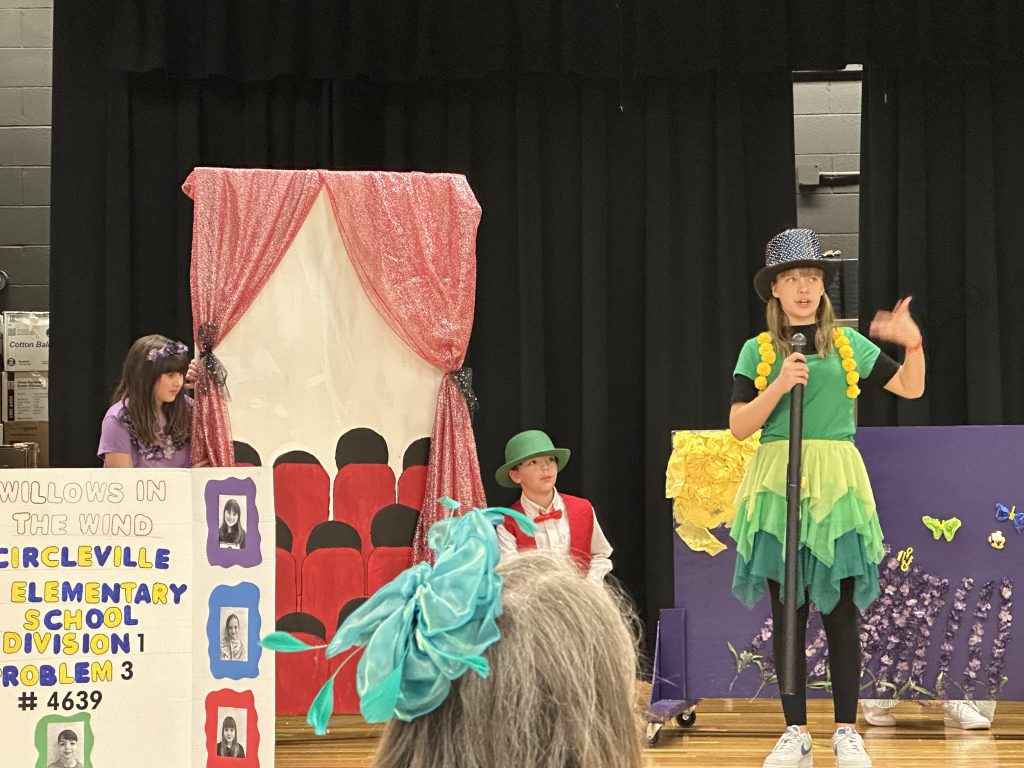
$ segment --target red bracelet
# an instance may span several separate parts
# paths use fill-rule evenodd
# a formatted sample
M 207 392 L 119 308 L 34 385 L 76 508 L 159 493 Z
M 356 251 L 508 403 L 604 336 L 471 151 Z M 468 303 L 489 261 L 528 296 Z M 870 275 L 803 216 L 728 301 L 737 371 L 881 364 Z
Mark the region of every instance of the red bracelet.
M 907 353 L 919 350 L 923 347 L 923 335 L 919 337 L 918 341 L 915 345 L 905 347 L 905 350 Z

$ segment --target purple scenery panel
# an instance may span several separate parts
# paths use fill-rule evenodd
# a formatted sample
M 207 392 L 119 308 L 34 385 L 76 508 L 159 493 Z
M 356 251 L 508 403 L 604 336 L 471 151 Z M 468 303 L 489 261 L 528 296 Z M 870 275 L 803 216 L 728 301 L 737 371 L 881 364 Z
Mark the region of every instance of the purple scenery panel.
M 1018 664 L 1005 664 L 1011 637 L 1013 592 L 1024 586 L 1024 533 L 1018 533 L 1014 521 L 996 519 L 996 503 L 1024 512 L 1024 426 L 967 426 L 963 427 L 865 428 L 858 430 L 857 443 L 867 465 L 889 554 L 880 572 L 883 595 L 863 614 L 861 626 L 864 651 L 863 697 L 889 698 L 897 688 L 901 698 L 986 698 L 1024 699 L 1024 672 Z M 681 642 L 661 631 L 660 643 L 663 665 L 683 670 L 688 698 L 777 696 L 772 676 L 770 607 L 766 598 L 751 610 L 743 606 L 730 593 L 736 546 L 721 527 L 714 532 L 729 548 L 714 557 L 689 550 L 673 532 L 675 608 L 685 610 L 685 639 Z M 813 609 L 807 634 L 808 678 L 811 689 L 824 687 L 827 656 L 819 613 Z M 737 673 L 737 661 L 727 644 L 759 658 Z M 1001 549 L 992 546 L 988 538 L 998 530 L 1005 541 Z M 957 531 L 949 521 L 956 516 L 962 524 Z M 924 515 L 935 519 L 930 527 L 921 521 Z

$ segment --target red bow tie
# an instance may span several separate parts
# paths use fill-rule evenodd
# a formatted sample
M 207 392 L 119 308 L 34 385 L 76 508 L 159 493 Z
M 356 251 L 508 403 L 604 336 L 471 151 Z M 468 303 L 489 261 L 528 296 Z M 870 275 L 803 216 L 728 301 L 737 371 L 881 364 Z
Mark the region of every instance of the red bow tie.
M 533 519 L 534 524 L 538 524 L 548 520 L 557 520 L 562 518 L 562 510 L 555 508 L 548 512 L 540 514 Z

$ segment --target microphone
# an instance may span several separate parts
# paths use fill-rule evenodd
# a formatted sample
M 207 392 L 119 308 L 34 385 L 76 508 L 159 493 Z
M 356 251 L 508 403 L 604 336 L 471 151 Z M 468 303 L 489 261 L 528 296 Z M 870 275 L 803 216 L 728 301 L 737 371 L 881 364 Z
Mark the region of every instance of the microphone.
M 788 695 L 796 694 L 797 688 L 797 675 L 798 661 L 805 651 L 797 645 L 798 595 L 797 587 L 799 546 L 802 430 L 804 385 L 799 383 L 791 389 L 790 411 L 789 450 L 786 491 L 787 503 L 787 523 L 786 528 L 783 630 L 783 663 L 779 679 L 780 693 Z M 808 339 L 801 333 L 794 333 L 791 341 L 794 351 L 803 354 Z

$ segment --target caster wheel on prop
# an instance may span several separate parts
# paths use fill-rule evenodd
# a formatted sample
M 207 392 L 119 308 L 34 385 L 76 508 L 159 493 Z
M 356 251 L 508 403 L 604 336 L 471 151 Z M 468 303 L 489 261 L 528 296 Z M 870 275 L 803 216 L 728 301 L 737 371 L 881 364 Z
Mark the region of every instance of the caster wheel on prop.
M 675 721 L 677 725 L 683 728 L 688 728 L 693 726 L 697 718 L 696 708 L 694 707 L 687 711 L 676 716 Z
M 648 746 L 654 748 L 660 741 L 663 723 L 655 723 L 649 722 L 646 726 L 646 742 Z

